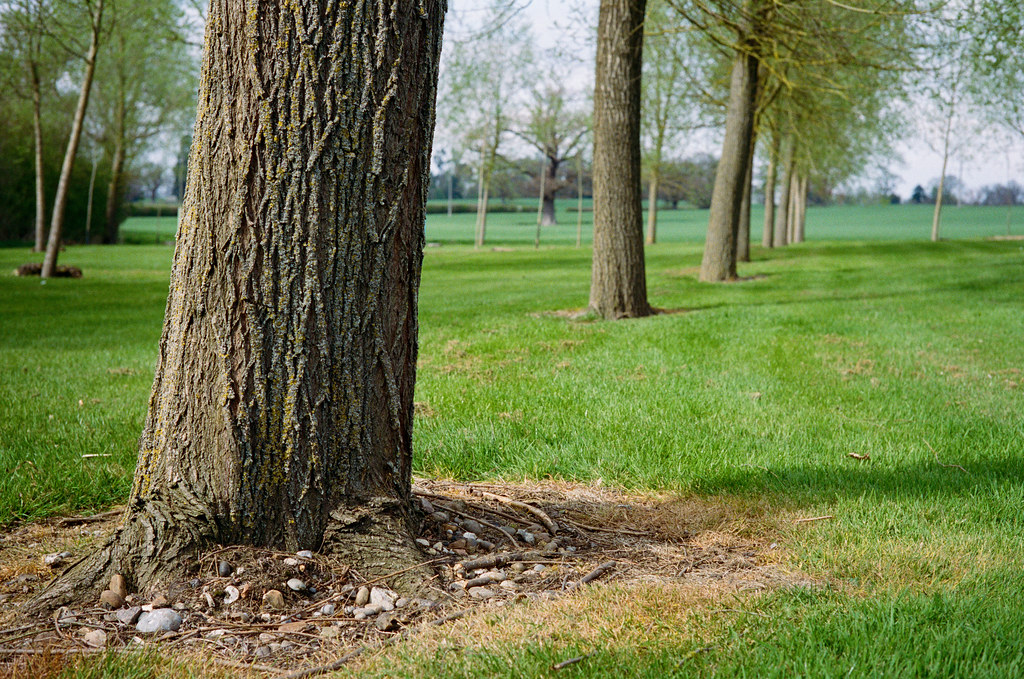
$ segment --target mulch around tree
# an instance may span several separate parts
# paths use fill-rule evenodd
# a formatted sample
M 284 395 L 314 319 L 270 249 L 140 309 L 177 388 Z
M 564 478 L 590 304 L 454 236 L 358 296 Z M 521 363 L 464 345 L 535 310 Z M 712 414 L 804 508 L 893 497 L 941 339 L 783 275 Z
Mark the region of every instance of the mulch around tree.
M 724 505 L 659 496 L 637 496 L 599 486 L 561 483 L 497 485 L 418 480 L 413 489 L 421 517 L 417 540 L 435 576 L 413 597 L 389 590 L 391 576 L 370 579 L 328 555 L 227 547 L 201 555 L 192 578 L 162 592 L 130 593 L 118 611 L 97 601 L 74 609 L 63 608 L 45 620 L 18 619 L 18 608 L 53 577 L 86 553 L 114 528 L 118 513 L 59 519 L 13 527 L 0 540 L 0 674 L 43 654 L 68 657 L 107 651 L 130 652 L 147 649 L 181 658 L 201 654 L 204 661 L 257 674 L 295 679 L 334 670 L 365 652 L 400 642 L 416 632 L 483 611 L 571 596 L 597 582 L 636 587 L 653 582 L 682 582 L 735 591 L 760 590 L 795 584 L 812 584 L 806 577 L 785 570 L 771 536 L 744 533 Z M 146 635 L 124 621 L 130 608 L 172 608 L 183 618 L 178 630 Z

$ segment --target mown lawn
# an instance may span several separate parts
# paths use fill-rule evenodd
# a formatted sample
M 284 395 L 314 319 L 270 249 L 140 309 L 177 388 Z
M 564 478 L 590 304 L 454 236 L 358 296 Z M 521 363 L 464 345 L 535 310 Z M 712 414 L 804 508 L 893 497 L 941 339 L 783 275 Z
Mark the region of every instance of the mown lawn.
M 353 676 L 551 676 L 551 664 L 577 655 L 596 654 L 558 676 L 1020 676 L 1024 669 L 1024 375 L 1024 242 L 842 240 L 836 237 L 772 252 L 757 248 L 740 284 L 708 285 L 695 281 L 701 246 L 682 237 L 647 250 L 651 303 L 677 313 L 620 323 L 572 321 L 561 312 L 586 305 L 590 251 L 566 246 L 492 251 L 448 244 L 427 251 L 421 299 L 421 349 L 415 441 L 417 473 L 475 480 L 575 480 L 760 507 L 789 516 L 833 516 L 819 522 L 785 526 L 778 537 L 783 565 L 825 586 L 785 588 L 716 605 L 656 586 L 636 592 L 601 587 L 545 610 L 518 607 L 403 645 L 352 670 Z M 23 249 L 0 250 L 0 495 L 0 524 L 102 507 L 125 498 L 150 385 L 172 251 L 168 247 L 69 248 L 62 261 L 84 268 L 83 280 L 47 282 L 10 277 L 9 271 L 32 256 Z M 1006 229 L 979 213 L 959 226 L 965 234 Z M 868 209 L 850 231 L 885 233 Z

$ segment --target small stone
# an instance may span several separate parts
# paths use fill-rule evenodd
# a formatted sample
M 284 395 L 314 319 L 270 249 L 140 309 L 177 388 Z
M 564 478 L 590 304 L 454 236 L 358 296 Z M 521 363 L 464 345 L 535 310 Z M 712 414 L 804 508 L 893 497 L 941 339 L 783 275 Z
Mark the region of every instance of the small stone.
M 370 600 L 371 604 L 381 605 L 384 611 L 389 611 L 394 610 L 394 602 L 397 597 L 396 593 L 387 589 L 375 587 L 371 589 Z
M 52 553 L 44 556 L 43 561 L 44 565 L 48 566 L 52 568 L 56 568 L 60 567 L 63 562 L 65 557 L 58 553 Z
M 118 594 L 123 600 L 128 594 L 127 584 L 124 577 L 120 574 L 114 574 L 111 579 L 108 589 Z
M 124 599 L 117 592 L 110 590 L 104 590 L 100 596 L 100 603 L 112 609 L 117 609 L 124 605 Z
M 228 577 L 232 574 L 233 570 L 231 564 L 226 561 L 221 560 L 218 564 L 218 573 L 220 577 Z
M 511 591 L 515 591 L 518 589 L 518 585 L 514 581 L 510 580 L 505 580 L 500 583 L 500 587 L 507 590 Z
M 299 592 L 306 590 L 306 584 L 301 580 L 297 578 L 292 578 L 287 581 L 288 588 L 294 591 Z
M 430 518 L 434 521 L 438 523 L 444 524 L 449 522 L 450 518 L 448 514 L 442 511 L 436 511 L 430 514 Z
M 403 597 L 398 599 L 395 603 L 395 609 L 401 609 L 407 607 L 410 603 L 410 599 Z
M 283 564 L 288 567 L 295 567 L 299 565 L 298 559 L 292 557 L 288 557 L 283 560 Z
M 122 624 L 127 625 L 131 625 L 135 624 L 142 612 L 141 607 L 135 606 L 128 608 L 119 610 L 114 613 L 117 620 Z
M 365 606 L 370 599 L 370 592 L 369 588 L 365 587 L 360 587 L 357 593 L 355 600 L 355 606 Z
M 285 601 L 283 595 L 280 591 L 271 589 L 264 594 L 262 601 L 265 606 L 272 609 L 281 609 L 285 608 Z
M 487 551 L 492 551 L 495 547 L 495 543 L 485 540 L 478 540 L 477 546 L 480 550 Z
M 208 609 L 214 609 L 217 605 L 211 593 L 207 591 L 203 591 L 203 595 Z
M 89 646 L 95 648 L 102 648 L 106 646 L 107 642 L 107 635 L 105 631 L 101 630 L 94 630 L 94 631 L 87 633 L 83 638 L 84 643 Z
M 477 534 L 473 532 L 469 531 L 465 531 L 461 536 L 468 541 L 477 541 Z
M 442 542 L 438 541 L 432 545 L 432 548 L 436 551 L 441 552 L 444 548 L 444 546 Z
M 535 536 L 531 533 L 525 530 L 521 529 L 517 531 L 516 535 L 525 542 L 530 545 L 534 544 L 535 540 Z
M 167 597 L 162 594 L 157 594 L 150 602 L 154 609 L 163 608 L 168 606 L 169 604 Z
M 520 562 L 517 562 L 511 566 L 512 570 L 518 573 L 522 573 L 528 569 L 528 565 L 524 564 Z
M 375 622 L 375 626 L 378 630 L 386 632 L 396 630 L 399 626 L 397 617 L 391 613 L 385 612 L 378 616 Z
M 492 598 L 497 595 L 494 591 L 484 587 L 475 587 L 468 590 L 470 596 L 480 600 L 484 600 Z
M 545 571 L 547 568 L 547 566 L 543 564 L 536 564 L 533 568 L 532 570 L 538 573 Z
M 429 548 L 430 544 L 428 540 L 422 538 L 418 538 L 417 540 L 416 538 L 416 543 L 420 546 L 424 548 Z
M 309 623 L 302 621 L 298 621 L 296 622 L 286 623 L 279 626 L 278 631 L 285 633 L 298 633 L 304 631 Z
M 354 614 L 354 618 L 357 620 L 365 620 L 367 616 L 365 612 L 362 609 L 358 609 Z
M 474 537 L 478 536 L 483 530 L 483 526 L 479 522 L 470 519 L 462 522 L 462 526 L 468 531 L 474 533 Z
M 320 611 L 324 616 L 332 616 L 336 613 L 336 608 L 334 604 L 328 603 L 323 606 Z
M 453 550 L 465 550 L 468 544 L 467 540 L 465 538 L 461 538 L 456 540 L 449 543 L 448 547 Z
M 271 643 L 268 648 L 270 649 L 271 653 L 277 653 L 283 649 L 283 644 L 279 643 Z
M 260 646 L 255 649 L 254 656 L 259 659 L 264 659 L 268 658 L 273 654 L 269 646 Z
M 217 629 L 207 632 L 204 636 L 204 638 L 213 640 L 218 639 L 222 637 L 227 634 L 227 630 L 221 629 Z
M 240 593 L 237 587 L 229 585 L 225 587 L 225 593 L 224 604 L 227 605 L 232 604 L 240 598 Z
M 315 554 L 310 550 L 299 550 L 296 554 L 299 558 L 306 559 L 313 559 Z
M 144 633 L 150 633 L 166 631 L 176 631 L 180 628 L 182 621 L 181 616 L 173 610 L 168 608 L 163 608 L 147 612 L 145 612 L 140 616 L 136 625 L 137 631 Z

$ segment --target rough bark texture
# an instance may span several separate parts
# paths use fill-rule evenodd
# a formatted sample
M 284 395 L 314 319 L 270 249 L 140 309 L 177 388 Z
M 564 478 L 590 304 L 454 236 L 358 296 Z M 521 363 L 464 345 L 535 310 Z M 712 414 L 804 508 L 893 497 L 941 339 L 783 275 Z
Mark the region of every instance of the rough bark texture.
M 324 0 L 213 0 L 210 6 L 194 145 L 156 373 L 133 487 L 122 526 L 107 545 L 46 591 L 33 606 L 50 608 L 84 589 L 93 591 L 117 570 L 140 592 L 179 575 L 199 548 L 213 543 L 256 545 L 288 550 L 337 548 L 370 571 L 417 559 L 404 521 L 410 490 L 418 292 L 438 61 L 445 2 L 436 0 L 392 6 L 382 1 L 351 5 Z
M 774 245 L 775 215 L 775 201 L 776 183 L 778 171 L 778 154 L 779 150 L 778 135 L 773 132 L 771 148 L 769 154 L 769 162 L 764 187 L 764 203 L 765 207 L 762 240 L 762 246 L 771 249 Z
M 594 100 L 594 242 L 589 306 L 592 311 L 608 319 L 646 316 L 652 312 L 647 299 L 643 242 L 643 218 L 641 194 L 641 163 L 640 136 L 643 27 L 646 0 L 604 0 L 600 2 Z
M 104 0 L 98 0 L 92 19 L 90 44 L 85 61 L 85 70 L 78 100 L 55 197 L 51 218 L 51 222 L 41 275 L 44 279 L 53 276 L 57 263 L 70 188 L 71 174 L 80 142 L 92 87 L 98 53 L 104 6 Z
M 730 86 L 730 94 L 721 159 L 718 165 L 712 198 L 707 235 L 699 280 L 714 282 L 736 278 L 736 241 L 740 220 L 740 212 L 748 166 L 751 162 L 751 144 L 756 110 L 758 59 L 752 54 L 741 51 L 734 57 Z

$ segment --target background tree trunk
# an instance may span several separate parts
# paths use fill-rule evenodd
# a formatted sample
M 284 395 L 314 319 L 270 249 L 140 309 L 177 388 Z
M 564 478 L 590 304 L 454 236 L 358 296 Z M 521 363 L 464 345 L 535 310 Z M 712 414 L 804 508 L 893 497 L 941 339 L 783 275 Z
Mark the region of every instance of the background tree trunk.
M 640 137 L 643 24 L 646 0 L 602 0 L 600 4 L 594 102 L 594 244 L 589 305 L 591 310 L 607 319 L 647 316 L 652 312 L 647 299 L 643 242 L 643 220 L 641 194 L 641 162 Z
M 111 169 L 111 175 L 108 185 L 105 210 L 105 226 L 103 243 L 108 244 L 118 243 L 119 233 L 121 198 L 126 151 L 123 139 L 118 139 L 115 143 L 115 147 Z
M 558 184 L 557 175 L 560 162 L 549 158 L 545 170 L 546 175 L 541 177 L 542 212 L 541 226 L 553 226 L 557 224 L 555 194 L 558 188 Z
M 33 605 L 50 608 L 75 591 L 93 589 L 119 570 L 138 591 L 182 574 L 199 548 L 212 543 L 253 545 L 292 551 L 305 548 L 339 552 L 372 572 L 419 560 L 403 520 L 411 490 L 413 395 L 417 349 L 417 301 L 444 1 L 427 0 L 395 12 L 382 0 L 355 7 L 329 1 L 219 0 L 211 5 L 196 128 L 155 381 L 140 445 L 139 461 L 123 524 L 107 545 L 45 591 Z
M 41 275 L 44 279 L 52 276 L 55 271 L 60 247 L 67 204 L 70 188 L 71 174 L 79 146 L 93 81 L 98 53 L 104 6 L 104 0 L 98 0 L 92 18 L 90 45 L 85 62 L 85 71 L 58 184 L 51 216 L 51 223 Z
M 751 161 L 751 141 L 756 107 L 758 59 L 740 50 L 733 60 L 728 111 L 721 159 L 717 169 L 705 246 L 699 280 L 713 282 L 734 279 L 736 275 L 736 240 L 747 169 Z
M 806 219 L 808 192 L 808 179 L 806 175 L 802 175 L 799 179 L 797 186 L 796 220 L 795 227 L 795 235 L 794 242 L 801 243 L 805 242 Z
M 739 218 L 736 241 L 736 262 L 750 262 L 751 209 L 754 153 L 756 148 L 756 132 L 751 135 L 750 152 L 746 174 L 743 184 L 743 191 L 739 214 Z
M 794 168 L 793 149 L 793 142 L 791 138 L 787 144 L 784 178 L 778 215 L 774 230 L 774 247 L 782 247 L 789 244 L 789 218 Z
M 773 130 L 771 147 L 769 153 L 769 162 L 764 187 L 764 203 L 765 207 L 762 246 L 766 248 L 772 248 L 774 244 L 775 216 L 775 201 L 776 181 L 778 172 L 779 136 Z
M 660 179 L 658 169 L 652 169 L 649 183 L 648 202 L 648 214 L 646 244 L 655 244 L 657 237 L 658 205 L 658 196 Z
M 36 209 L 34 227 L 34 252 L 42 252 L 45 246 L 46 228 L 45 220 L 46 204 L 41 113 L 41 84 L 37 65 L 33 63 L 30 68 L 32 93 L 35 181 Z

